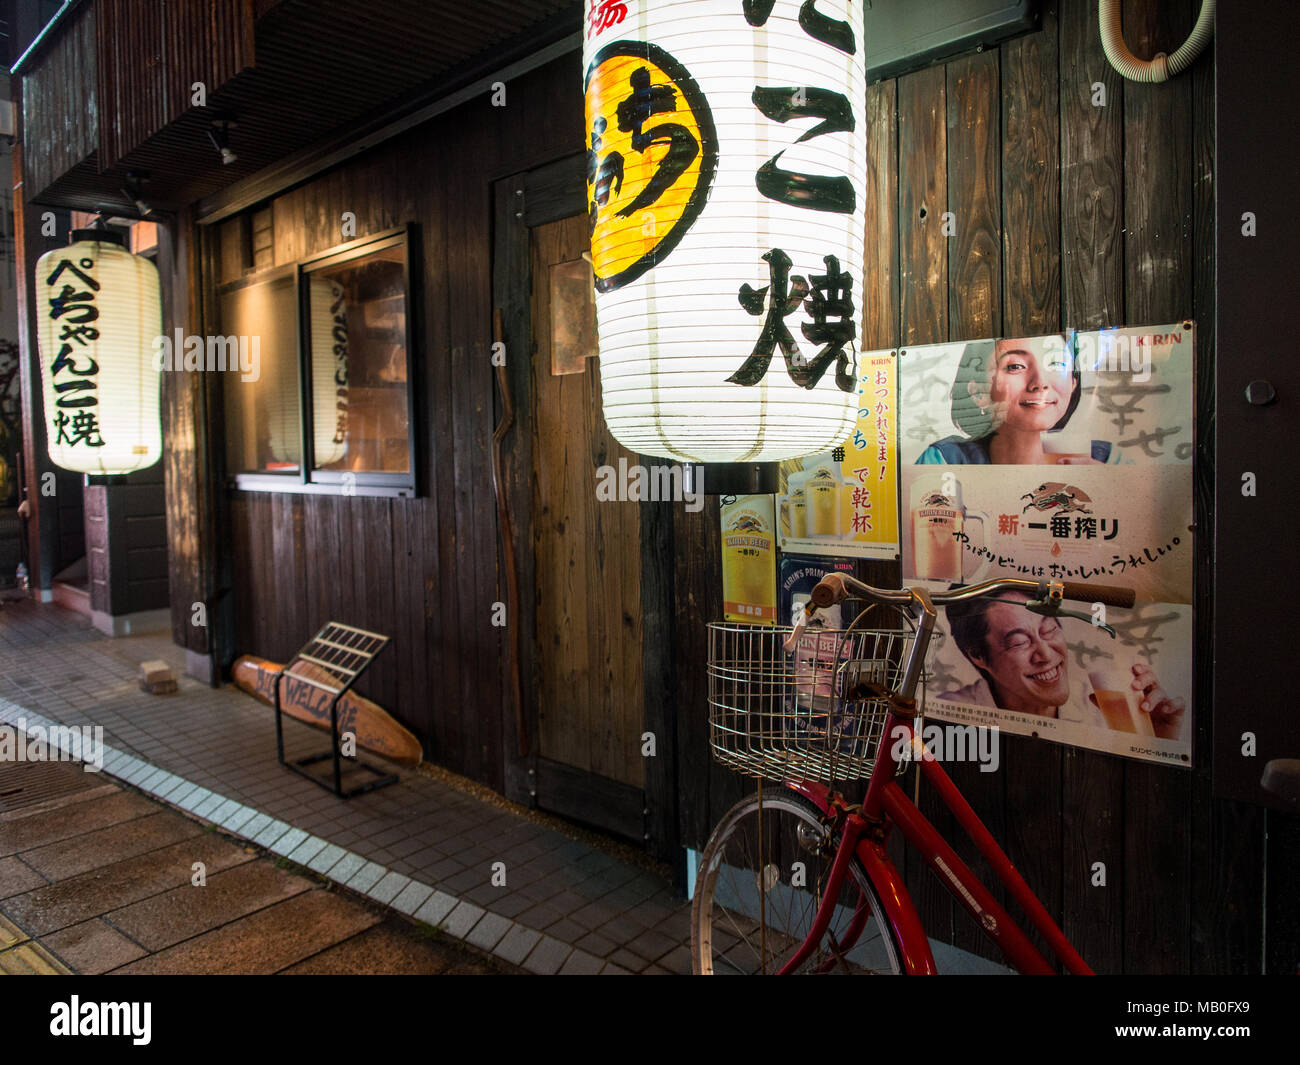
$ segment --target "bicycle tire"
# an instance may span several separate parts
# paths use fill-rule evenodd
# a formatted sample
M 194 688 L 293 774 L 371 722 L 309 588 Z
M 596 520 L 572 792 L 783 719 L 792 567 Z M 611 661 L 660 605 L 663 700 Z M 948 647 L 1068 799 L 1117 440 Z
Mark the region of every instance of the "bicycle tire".
M 763 849 L 758 849 L 759 792 L 734 805 L 716 826 L 701 856 L 692 909 L 692 963 L 695 974 L 710 975 L 725 972 L 772 974 L 778 970 L 810 933 L 821 888 L 829 874 L 836 844 L 816 805 L 788 787 L 773 787 L 762 791 Z M 902 974 L 902 954 L 875 890 L 857 856 L 853 856 L 828 933 L 798 972 L 812 974 Z M 803 863 L 802 877 L 796 877 L 796 862 Z

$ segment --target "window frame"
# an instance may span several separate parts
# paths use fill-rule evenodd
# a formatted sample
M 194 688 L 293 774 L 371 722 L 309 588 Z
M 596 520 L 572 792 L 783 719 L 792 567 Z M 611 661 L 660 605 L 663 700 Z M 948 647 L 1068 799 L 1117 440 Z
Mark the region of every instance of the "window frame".
M 216 287 L 217 298 L 251 285 L 292 277 L 294 288 L 298 418 L 300 438 L 300 460 L 297 472 L 237 471 L 229 476 L 229 488 L 237 491 L 414 498 L 417 494 L 418 466 L 416 420 L 417 412 L 414 350 L 414 300 L 411 250 L 415 243 L 414 225 L 409 223 L 334 246 L 296 262 L 259 271 Z M 334 471 L 316 470 L 312 421 L 310 331 L 307 327 L 309 286 L 306 282 L 311 273 L 393 247 L 402 248 L 402 276 L 405 311 L 404 337 L 406 368 L 407 438 L 409 469 L 404 473 Z

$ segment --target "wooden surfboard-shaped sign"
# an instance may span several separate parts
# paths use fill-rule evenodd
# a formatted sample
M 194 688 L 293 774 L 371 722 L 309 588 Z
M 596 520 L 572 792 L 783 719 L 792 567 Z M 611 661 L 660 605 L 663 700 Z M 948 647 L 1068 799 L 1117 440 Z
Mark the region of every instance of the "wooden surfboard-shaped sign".
M 356 746 L 399 764 L 414 766 L 422 762 L 422 749 L 418 739 L 377 704 L 349 690 L 339 699 L 338 722 L 340 733 L 351 732 L 356 736 Z M 333 696 L 321 689 L 297 679 L 290 673 L 281 686 L 281 708 L 284 714 L 328 732 L 330 720 L 330 702 Z M 232 678 L 235 685 L 268 705 L 274 705 L 275 687 L 284 665 L 253 656 L 242 656 L 233 665 Z M 294 672 L 302 670 L 301 662 Z

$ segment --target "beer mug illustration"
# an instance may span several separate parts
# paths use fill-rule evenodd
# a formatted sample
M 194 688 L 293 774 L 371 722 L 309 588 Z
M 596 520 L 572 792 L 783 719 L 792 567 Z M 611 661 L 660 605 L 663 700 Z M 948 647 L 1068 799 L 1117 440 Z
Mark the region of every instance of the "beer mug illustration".
M 980 547 L 987 547 L 988 515 L 968 510 L 963 504 L 961 485 L 952 473 L 920 477 L 912 485 L 910 497 L 911 527 L 915 578 L 954 583 L 972 583 L 984 579 L 991 567 L 992 558 L 979 559 L 963 547 L 970 536 L 969 527 L 973 522 L 980 525 Z M 963 564 L 969 558 L 971 563 Z
M 825 539 L 839 539 L 841 535 L 840 515 L 843 490 L 843 481 L 838 471 L 828 462 L 816 465 L 803 484 L 807 517 L 807 534 L 810 538 Z
M 790 474 L 787 480 L 787 494 L 778 498 L 778 509 L 782 530 L 787 537 L 795 539 L 803 539 L 807 537 L 807 509 L 804 483 L 809 474 Z

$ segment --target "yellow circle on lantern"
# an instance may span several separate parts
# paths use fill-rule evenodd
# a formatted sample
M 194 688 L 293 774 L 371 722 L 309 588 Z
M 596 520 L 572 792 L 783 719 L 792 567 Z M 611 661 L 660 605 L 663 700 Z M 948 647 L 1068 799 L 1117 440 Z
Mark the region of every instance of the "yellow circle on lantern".
M 716 137 L 707 104 L 693 79 L 675 60 L 651 44 L 620 41 L 600 51 L 589 69 L 585 96 L 588 148 L 594 155 L 594 165 L 589 167 L 587 193 L 588 214 L 592 221 L 592 261 L 597 288 L 603 292 L 635 280 L 662 259 L 676 246 L 704 205 L 717 163 Z M 643 69 L 647 73 L 650 92 L 661 86 L 672 94 L 656 93 L 656 100 L 670 99 L 674 108 L 644 116 L 640 129 L 654 141 L 640 151 L 633 143 L 635 128 L 619 129 L 619 106 L 634 97 L 633 76 Z M 680 127 L 697 146 L 693 160 L 653 202 L 635 206 L 638 199 L 660 171 L 673 146 L 668 137 L 654 132 L 669 126 Z M 622 184 L 616 188 L 606 181 L 607 197 L 603 204 L 595 201 L 601 183 L 601 164 L 616 155 L 622 158 Z M 604 119 L 604 129 L 597 133 L 598 119 Z M 598 138 L 598 146 L 593 148 L 593 134 Z

